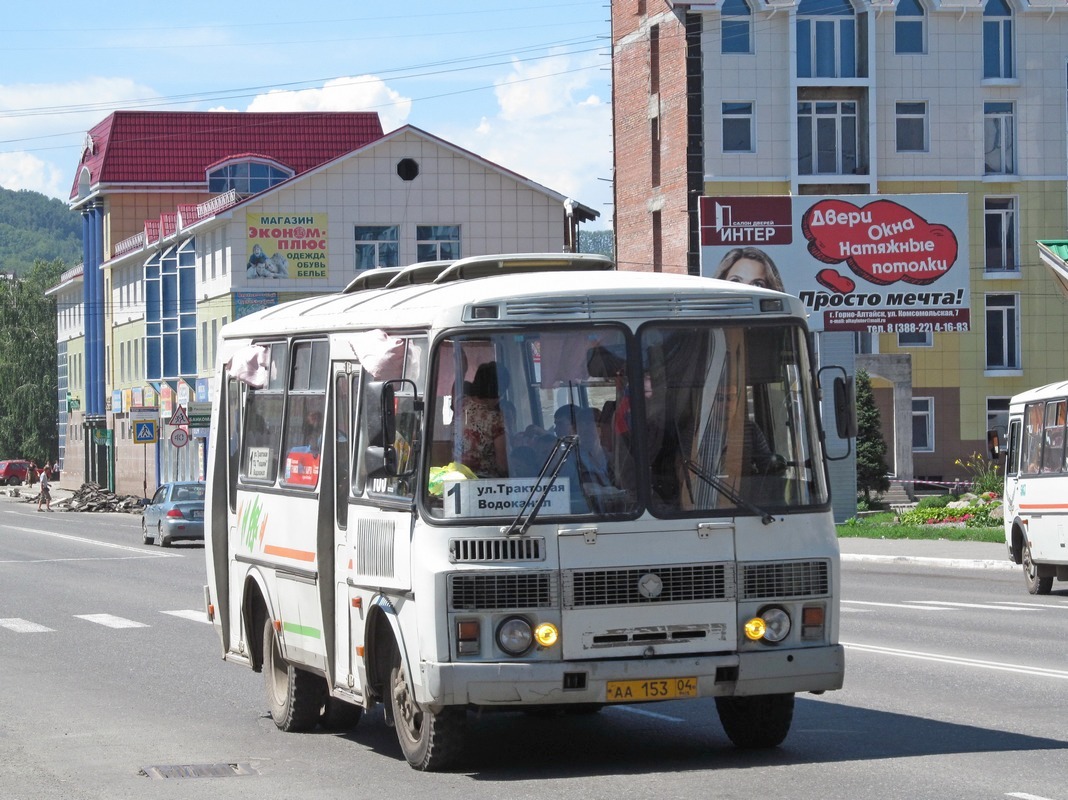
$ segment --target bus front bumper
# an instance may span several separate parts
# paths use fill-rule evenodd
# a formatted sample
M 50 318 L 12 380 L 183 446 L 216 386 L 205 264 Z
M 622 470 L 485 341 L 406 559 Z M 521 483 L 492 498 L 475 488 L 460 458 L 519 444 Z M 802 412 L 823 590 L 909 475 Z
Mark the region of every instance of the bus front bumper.
M 621 697 L 619 682 L 663 681 L 672 686 L 680 685 L 679 679 L 694 678 L 687 686 L 696 685 L 695 697 L 737 696 L 826 691 L 842 688 L 844 676 L 844 648 L 839 644 L 824 647 L 725 654 L 693 657 L 622 661 L 451 663 L 424 662 L 419 665 L 422 680 L 416 691 L 418 702 L 434 707 L 454 705 L 513 706 L 635 702 Z M 637 700 L 673 699 L 642 696 Z

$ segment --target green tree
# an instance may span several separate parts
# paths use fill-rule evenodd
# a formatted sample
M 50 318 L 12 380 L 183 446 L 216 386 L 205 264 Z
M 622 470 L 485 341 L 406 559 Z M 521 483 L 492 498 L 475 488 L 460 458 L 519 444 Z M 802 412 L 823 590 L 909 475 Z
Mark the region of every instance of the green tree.
M 0 458 L 30 458 L 41 464 L 57 456 L 57 412 L 56 317 L 55 300 L 44 295 L 46 290 L 57 283 L 66 265 L 59 259 L 51 262 L 36 260 L 24 277 L 0 280 L 0 377 Z
M 579 248 L 581 252 L 603 255 L 614 259 L 614 236 L 611 230 L 588 231 L 579 229 Z
M 880 413 L 874 401 L 869 374 L 864 370 L 858 369 L 855 378 L 855 389 L 857 416 L 857 437 L 856 442 L 857 462 L 857 491 L 863 493 L 865 502 L 871 504 L 871 492 L 884 493 L 891 487 L 887 475 L 889 470 L 886 461 L 887 445 L 882 434 Z
M 0 272 L 25 277 L 37 260 L 51 261 L 61 259 L 70 266 L 82 260 L 82 220 L 79 214 L 71 211 L 64 202 L 30 190 L 13 191 L 0 187 Z

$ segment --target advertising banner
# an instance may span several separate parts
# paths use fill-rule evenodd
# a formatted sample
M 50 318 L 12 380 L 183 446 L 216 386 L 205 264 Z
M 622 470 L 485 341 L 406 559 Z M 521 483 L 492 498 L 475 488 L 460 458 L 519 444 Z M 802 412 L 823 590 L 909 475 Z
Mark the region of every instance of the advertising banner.
M 970 326 L 967 195 L 960 194 L 917 195 L 772 196 L 700 197 L 701 258 L 702 275 L 760 285 L 797 295 L 808 308 L 812 330 L 881 333 L 965 332 Z
M 246 267 L 246 275 L 249 280 L 284 281 L 295 279 L 328 279 L 327 213 L 258 213 L 248 212 L 247 217 L 247 237 L 249 258 Z

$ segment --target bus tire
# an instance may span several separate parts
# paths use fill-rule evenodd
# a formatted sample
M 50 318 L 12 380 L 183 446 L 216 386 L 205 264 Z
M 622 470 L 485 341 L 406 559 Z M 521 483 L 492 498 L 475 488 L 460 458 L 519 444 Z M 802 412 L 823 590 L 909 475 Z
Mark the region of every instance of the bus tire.
M 715 698 L 718 715 L 728 737 L 736 747 L 744 749 L 761 749 L 775 747 L 782 743 L 789 731 L 792 721 L 794 706 L 794 693 L 782 694 Z
M 266 618 L 263 631 L 263 672 L 270 714 L 277 727 L 285 732 L 299 732 L 311 730 L 318 724 L 324 701 L 325 684 L 322 678 L 290 664 L 282 656 L 271 618 Z
M 364 709 L 360 706 L 355 705 L 333 697 L 327 697 L 321 711 L 320 725 L 325 729 L 336 732 L 347 732 L 356 727 L 362 718 Z
M 1038 566 L 1033 561 L 1029 543 L 1025 540 L 1023 545 L 1021 562 L 1024 570 L 1025 582 L 1030 595 L 1046 595 L 1051 592 L 1053 581 L 1053 576 L 1038 577 Z
M 407 668 L 395 648 L 390 672 L 388 701 L 391 705 L 392 717 L 400 747 L 407 761 L 413 768 L 423 771 L 440 771 L 451 765 L 462 750 L 466 724 L 466 709 L 462 707 L 445 707 L 436 712 L 419 704 L 415 699 L 414 690 L 408 676 Z

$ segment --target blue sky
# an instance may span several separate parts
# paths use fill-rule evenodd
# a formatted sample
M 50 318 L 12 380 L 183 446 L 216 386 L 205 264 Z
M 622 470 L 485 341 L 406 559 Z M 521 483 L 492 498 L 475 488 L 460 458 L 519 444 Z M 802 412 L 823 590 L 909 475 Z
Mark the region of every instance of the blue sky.
M 408 123 L 474 152 L 601 212 L 589 230 L 611 227 L 610 14 L 607 0 L 480 0 L 476 2 L 413 0 L 400 4 L 317 0 L 288 4 L 227 0 L 150 3 L 115 0 L 97 4 L 51 1 L 8 3 L 0 26 L 5 40 L 4 68 L 0 73 L 0 186 L 11 190 L 30 189 L 67 200 L 85 132 L 116 109 L 277 111 L 377 110 L 387 131 Z

